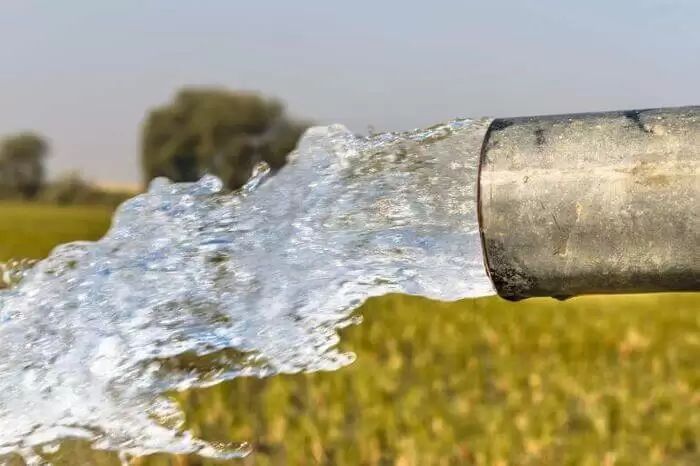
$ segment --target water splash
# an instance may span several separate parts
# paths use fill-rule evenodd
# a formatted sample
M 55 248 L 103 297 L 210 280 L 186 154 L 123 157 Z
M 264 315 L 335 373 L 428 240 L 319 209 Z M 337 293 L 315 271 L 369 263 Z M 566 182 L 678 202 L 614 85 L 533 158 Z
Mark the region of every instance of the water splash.
M 274 176 L 262 170 L 238 194 L 221 194 L 221 180 L 207 175 L 196 183 L 173 184 L 162 178 L 154 181 L 147 192 L 126 202 L 116 211 L 110 231 L 98 242 L 77 242 L 58 246 L 49 257 L 22 274 L 20 284 L 0 294 L 0 453 L 17 452 L 37 462 L 37 448 L 54 449 L 56 441 L 67 438 L 86 439 L 96 447 L 139 456 L 156 452 L 191 453 L 217 458 L 245 455 L 246 447 L 220 449 L 192 437 L 184 430 L 174 407 L 165 400 L 162 393 L 214 384 L 230 378 L 337 369 L 352 362 L 353 355 L 339 352 L 337 330 L 358 320 L 351 313 L 367 298 L 395 291 L 446 300 L 494 294 L 483 265 L 477 225 L 475 193 L 479 147 L 487 122 L 461 120 L 419 131 L 358 138 L 340 125 L 310 129 L 285 168 Z

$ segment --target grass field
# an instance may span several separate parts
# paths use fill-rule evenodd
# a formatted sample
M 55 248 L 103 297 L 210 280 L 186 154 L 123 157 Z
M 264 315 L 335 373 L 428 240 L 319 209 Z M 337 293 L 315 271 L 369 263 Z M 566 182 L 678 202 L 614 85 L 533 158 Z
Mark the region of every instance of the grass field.
M 564 303 L 543 299 L 510 304 L 495 298 L 444 303 L 403 296 L 388 296 L 370 301 L 358 311 L 364 316 L 364 324 L 343 330 L 342 348 L 358 354 L 354 365 L 333 373 L 305 374 L 264 379 L 240 379 L 210 388 L 175 395 L 185 412 L 190 431 L 213 442 L 249 441 L 257 451 L 245 460 L 232 464 L 259 465 L 526 465 L 700 465 L 700 326 L 700 299 L 689 294 L 639 296 L 578 298 Z M 108 224 L 109 215 L 106 211 L 0 205 L 0 258 L 44 255 L 56 242 L 99 237 Z M 90 452 L 83 444 L 67 444 L 52 457 L 56 464 L 118 464 L 116 456 Z M 191 458 L 135 458 L 133 465 L 215 464 Z
M 100 238 L 109 227 L 111 218 L 111 209 L 102 207 L 60 207 L 49 205 L 0 202 L 0 261 L 6 261 L 13 258 L 43 258 L 58 244 L 78 239 L 85 240 L 95 240 Z

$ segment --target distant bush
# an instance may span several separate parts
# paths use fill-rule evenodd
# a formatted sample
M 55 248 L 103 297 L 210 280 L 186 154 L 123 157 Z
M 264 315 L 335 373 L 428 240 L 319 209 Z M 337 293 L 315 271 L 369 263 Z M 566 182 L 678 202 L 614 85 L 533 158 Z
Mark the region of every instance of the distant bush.
M 1 182 L 0 183 L 0 200 L 7 200 L 11 201 L 20 200 L 23 198 L 20 192 L 13 187 Z
M 49 203 L 59 205 L 105 205 L 115 207 L 133 195 L 132 193 L 111 191 L 103 189 L 86 180 L 77 172 L 69 172 L 53 182 L 46 185 L 40 195 L 40 200 Z

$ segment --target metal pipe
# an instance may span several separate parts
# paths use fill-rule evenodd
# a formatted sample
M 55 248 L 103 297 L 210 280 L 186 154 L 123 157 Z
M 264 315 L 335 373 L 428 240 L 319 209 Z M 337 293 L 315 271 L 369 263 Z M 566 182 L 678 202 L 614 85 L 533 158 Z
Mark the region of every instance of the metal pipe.
M 541 296 L 565 299 L 573 296 L 591 294 L 700 291 L 700 107 L 690 107 L 498 119 L 493 120 L 484 138 L 481 155 L 478 194 L 479 220 L 487 269 L 499 295 L 509 301 Z

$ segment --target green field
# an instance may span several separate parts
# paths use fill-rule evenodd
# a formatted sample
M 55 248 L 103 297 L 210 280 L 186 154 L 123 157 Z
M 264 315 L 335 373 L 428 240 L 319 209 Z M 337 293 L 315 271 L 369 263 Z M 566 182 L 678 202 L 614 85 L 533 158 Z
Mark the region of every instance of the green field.
M 111 209 L 104 207 L 61 207 L 50 205 L 0 202 L 0 261 L 23 258 L 43 258 L 58 244 L 79 239 L 84 240 L 95 240 L 100 238 L 109 227 L 111 218 Z
M 511 304 L 495 298 L 444 303 L 403 296 L 389 296 L 371 300 L 359 310 L 365 322 L 343 331 L 341 348 L 356 352 L 358 359 L 352 366 L 336 372 L 276 377 L 264 380 L 241 379 L 207 389 L 178 394 L 190 431 L 213 442 L 249 441 L 255 448 L 255 454 L 234 464 L 257 465 L 537 465 L 700 465 L 700 371 L 696 369 L 700 354 L 700 298 L 687 294 L 639 296 L 578 298 L 564 303 L 543 299 Z M 97 239 L 108 226 L 108 211 L 0 204 L 0 260 L 12 257 L 41 257 L 56 243 L 73 239 Z M 52 457 L 57 464 L 118 464 L 115 456 L 89 452 L 82 444 L 68 444 Z M 215 464 L 191 458 L 136 458 L 131 464 Z

